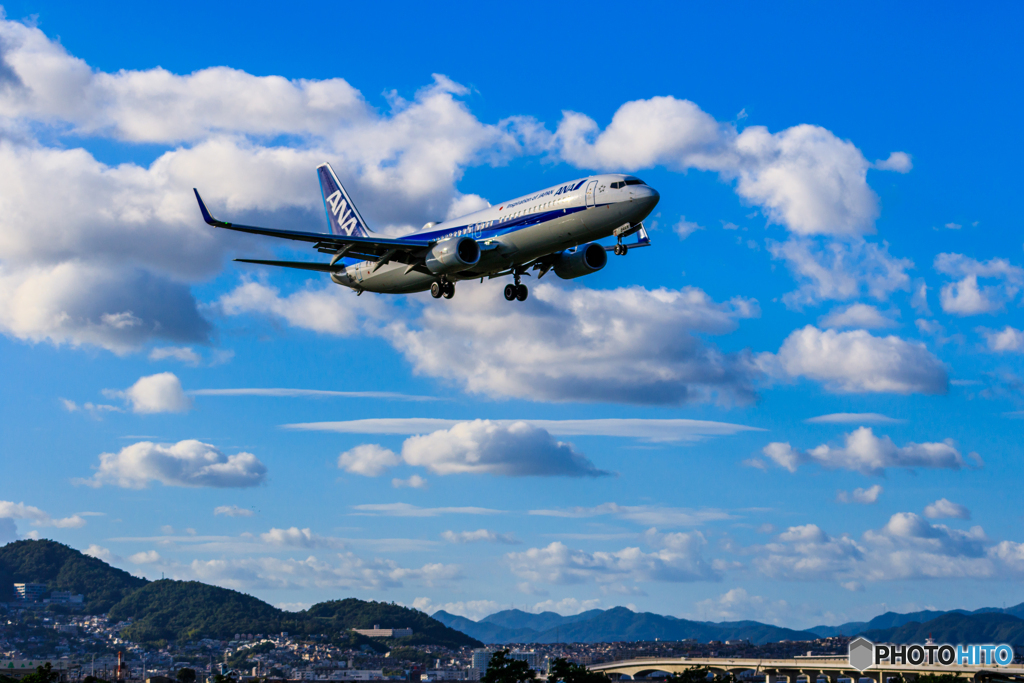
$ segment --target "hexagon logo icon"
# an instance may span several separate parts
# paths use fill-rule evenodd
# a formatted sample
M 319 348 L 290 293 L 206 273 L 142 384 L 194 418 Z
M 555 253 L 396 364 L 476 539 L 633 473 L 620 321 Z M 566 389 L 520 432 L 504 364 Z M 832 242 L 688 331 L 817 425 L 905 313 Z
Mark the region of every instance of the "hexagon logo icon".
M 850 642 L 848 653 L 850 666 L 855 669 L 862 672 L 872 666 L 874 662 L 874 644 L 863 637 L 858 637 Z

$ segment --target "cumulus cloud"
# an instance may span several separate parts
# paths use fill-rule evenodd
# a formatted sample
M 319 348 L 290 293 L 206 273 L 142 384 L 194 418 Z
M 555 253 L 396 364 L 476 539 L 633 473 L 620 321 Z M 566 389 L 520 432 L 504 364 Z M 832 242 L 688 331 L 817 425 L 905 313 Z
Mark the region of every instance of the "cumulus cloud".
M 762 622 L 780 625 L 790 617 L 792 610 L 785 600 L 772 601 L 761 596 L 752 595 L 742 588 L 734 588 L 716 597 L 695 602 L 695 614 L 700 614 L 702 619 L 708 619 L 716 621 L 736 621 L 754 619 Z
M 26 520 L 35 526 L 62 528 L 80 528 L 86 525 L 86 521 L 81 514 L 76 514 L 62 518 L 54 518 L 48 513 L 37 507 L 10 501 L 0 501 L 0 520 Z M 9 521 L 6 532 L 10 533 L 14 531 L 14 524 Z
M 344 544 L 341 540 L 313 534 L 309 528 L 300 529 L 294 526 L 287 529 L 272 528 L 267 532 L 259 534 L 260 541 L 269 546 L 285 548 L 344 548 Z
M 290 80 L 275 76 L 259 77 L 221 66 L 182 76 L 160 69 L 102 72 L 69 54 L 63 46 L 33 26 L 0 19 L 0 36 L 11 75 L 22 87 L 0 91 L 0 115 L 16 133 L 0 142 L 0 181 L 7 190 L 0 230 L 0 331 L 20 339 L 78 346 L 90 344 L 125 354 L 151 342 L 191 345 L 209 342 L 210 329 L 188 287 L 217 273 L 227 253 L 243 244 L 266 251 L 258 242 L 211 229 L 200 221 L 190 189 L 199 185 L 211 207 L 290 227 L 323 220 L 319 194 L 308 191 L 315 166 L 329 158 L 368 219 L 385 232 L 416 226 L 447 212 L 450 206 L 482 201 L 456 192 L 455 184 L 468 165 L 496 162 L 518 152 L 516 142 L 503 126 L 481 123 L 459 99 L 469 91 L 441 75 L 409 100 L 391 96 L 388 111 L 378 112 L 345 80 Z M 129 163 L 109 167 L 73 144 L 45 144 L 32 138 L 34 130 L 47 140 L 67 135 L 163 145 L 169 149 L 147 167 Z M 277 142 L 281 135 L 297 141 L 290 148 Z M 51 201 L 54 187 L 60 187 L 61 202 Z
M 913 165 L 910 155 L 904 152 L 892 152 L 888 158 L 883 160 L 878 160 L 873 164 L 874 168 L 881 170 L 887 170 L 905 174 L 911 170 Z
M 860 239 L 845 241 L 800 238 L 792 238 L 785 241 L 767 240 L 767 248 L 772 257 L 785 263 L 799 285 L 798 289 L 783 296 L 783 301 L 788 307 L 796 309 L 830 300 L 844 301 L 866 296 L 879 301 L 886 301 L 893 292 L 910 290 L 910 277 L 906 271 L 914 266 L 912 260 L 890 256 L 887 243 L 878 244 Z
M 637 547 L 629 547 L 613 552 L 598 551 L 593 553 L 571 548 L 560 542 L 554 542 L 543 548 L 531 548 L 523 552 L 506 554 L 506 560 L 513 574 L 529 581 L 558 584 L 575 584 L 593 582 L 604 584 L 620 581 L 644 582 L 649 581 L 681 582 L 717 580 L 721 574 L 701 556 L 707 540 L 699 532 L 660 534 L 653 530 L 647 535 L 649 542 L 659 545 L 659 549 L 648 553 Z
M 221 296 L 218 302 L 219 309 L 227 315 L 260 314 L 277 318 L 296 328 L 333 335 L 348 336 L 362 333 L 365 318 L 380 315 L 387 306 L 381 299 L 374 297 L 357 297 L 349 290 L 330 283 L 318 289 L 304 289 L 282 297 L 278 289 L 255 281 L 245 281 L 233 290 Z
M 229 506 L 225 505 L 216 507 L 214 510 L 214 515 L 222 515 L 230 517 L 250 517 L 254 515 L 254 513 L 251 509 L 241 508 L 236 505 Z
M 90 544 L 86 549 L 81 552 L 86 555 L 99 559 L 109 564 L 121 561 L 121 558 L 106 548 L 95 544 Z
M 876 484 L 868 488 L 855 488 L 852 492 L 840 491 L 837 494 L 837 501 L 844 503 L 873 504 L 876 502 L 883 489 L 881 485 Z
M 949 501 L 948 499 L 942 498 L 926 506 L 924 513 L 927 518 L 932 519 L 940 519 L 944 518 L 961 519 L 967 520 L 971 519 L 971 513 L 965 506 Z
M 764 447 L 762 452 L 771 462 L 794 473 L 801 464 L 816 463 L 829 469 L 841 469 L 857 471 L 867 475 L 880 475 L 888 468 L 962 469 L 966 467 L 966 463 L 950 438 L 942 442 L 920 443 L 909 443 L 902 447 L 897 447 L 888 436 L 877 437 L 869 427 L 861 427 L 845 436 L 843 447 L 835 447 L 824 444 L 807 451 L 796 450 L 788 443 L 774 442 Z
M 399 464 L 400 458 L 391 450 L 375 444 L 362 444 L 341 454 L 338 460 L 338 467 L 348 472 L 365 476 L 373 477 L 381 475 L 389 468 Z
M 415 475 L 415 474 L 406 479 L 396 478 L 392 479 L 392 486 L 395 488 L 408 488 L 423 489 L 427 488 L 428 482 L 427 480 L 419 475 Z
M 856 303 L 843 308 L 835 309 L 818 321 L 822 327 L 839 329 L 846 328 L 877 329 L 891 327 L 896 324 L 892 318 L 882 313 L 877 307 L 868 304 Z
M 483 542 L 510 544 L 514 544 L 518 543 L 513 534 L 509 533 L 501 534 L 488 529 L 481 528 L 474 531 L 468 531 L 456 532 L 449 530 L 442 532 L 441 537 L 449 543 L 460 544 Z
M 584 456 L 576 451 L 571 444 L 557 441 L 546 431 L 524 422 L 505 424 L 492 423 L 488 420 L 477 420 L 458 424 L 448 430 L 441 430 L 428 435 L 410 437 L 402 446 L 402 459 L 410 465 L 424 467 L 437 474 L 444 475 L 462 473 L 478 474 L 483 473 L 507 476 L 559 476 L 592 477 L 609 474 L 598 469 Z
M 163 559 L 158 552 L 154 550 L 142 551 L 129 556 L 128 560 L 134 564 L 157 564 Z
M 940 304 L 944 312 L 960 316 L 967 316 L 1000 311 L 1017 296 L 1024 284 L 1024 269 L 1013 265 L 1006 259 L 996 258 L 983 262 L 956 253 L 942 253 L 935 257 L 934 268 L 940 273 L 961 279 L 945 284 L 940 291 Z M 979 280 L 996 281 L 990 285 L 979 285 Z
M 107 390 L 103 393 L 109 397 L 117 397 L 125 399 L 131 406 L 133 412 L 142 414 L 165 413 L 179 413 L 186 412 L 192 408 L 192 401 L 185 393 L 177 376 L 169 372 L 165 372 L 140 378 L 135 384 L 123 391 L 115 391 Z
M 168 486 L 229 488 L 251 487 L 261 485 L 266 477 L 266 467 L 253 454 L 244 452 L 227 456 L 212 445 L 195 440 L 186 440 L 171 444 L 160 444 L 149 442 L 141 442 L 127 446 L 117 453 L 101 453 L 98 470 L 91 478 L 77 481 L 95 487 L 107 484 L 127 488 L 139 489 L 147 487 L 150 482 L 156 481 Z
M 543 142 L 556 156 L 577 166 L 605 170 L 638 169 L 661 165 L 680 172 L 692 168 L 717 172 L 724 180 L 734 181 L 737 195 L 760 208 L 770 220 L 797 234 L 861 235 L 873 232 L 878 210 L 877 198 L 866 182 L 866 171 L 872 166 L 852 143 L 840 139 L 824 128 L 803 123 L 773 134 L 761 126 L 749 126 L 739 133 L 731 123 L 720 123 L 692 102 L 668 96 L 623 103 L 603 132 L 594 120 L 577 112 L 565 112 L 554 134 Z M 909 156 L 897 152 L 875 168 L 909 171 Z
M 985 338 L 987 347 L 989 351 L 1000 353 L 1017 353 L 1024 352 L 1024 331 L 1014 328 L 1010 326 L 1006 326 L 1003 330 L 993 330 L 985 328 L 978 328 L 977 331 Z
M 684 240 L 695 232 L 700 230 L 704 230 L 704 227 L 694 222 L 687 221 L 685 216 L 681 216 L 679 221 L 673 226 L 673 230 L 679 235 L 680 239 Z
M 502 609 L 501 605 L 495 601 L 487 600 L 463 601 L 436 603 L 428 597 L 416 597 L 412 604 L 413 608 L 431 615 L 443 610 L 449 613 L 475 620 L 479 620 Z
M 947 391 L 948 377 L 944 365 L 923 344 L 904 340 L 896 336 L 876 337 L 864 330 L 845 331 L 823 330 L 809 325 L 792 333 L 784 341 L 777 355 L 761 354 L 759 361 L 764 368 L 776 376 L 803 377 L 822 382 L 828 390 L 839 393 L 852 393 L 943 394 Z
M 697 337 L 734 331 L 738 320 L 760 315 L 756 302 L 738 297 L 719 304 L 698 288 L 648 290 L 637 286 L 609 290 L 567 289 L 545 284 L 533 286 L 530 299 L 523 306 L 504 306 L 500 282 L 470 287 L 446 306 L 426 308 L 417 324 L 392 323 L 385 334 L 410 361 L 417 373 L 456 381 L 471 393 L 552 401 L 608 401 L 649 404 L 715 400 L 733 402 L 751 400 L 758 373 L 747 353 L 726 354 Z
M 190 347 L 158 347 L 151 350 L 149 354 L 149 359 L 153 361 L 157 361 L 169 359 L 177 360 L 191 366 L 198 366 L 202 361 L 202 356 Z

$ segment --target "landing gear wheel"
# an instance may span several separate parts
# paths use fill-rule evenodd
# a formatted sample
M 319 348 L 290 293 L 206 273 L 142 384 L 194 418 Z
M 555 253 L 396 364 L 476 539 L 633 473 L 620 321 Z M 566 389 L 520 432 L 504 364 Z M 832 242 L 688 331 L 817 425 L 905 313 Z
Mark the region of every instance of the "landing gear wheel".
M 443 288 L 443 296 L 447 299 L 452 299 L 455 293 L 455 287 L 454 283 L 450 282 L 445 282 Z
M 622 251 L 622 246 L 624 246 L 620 244 L 616 244 L 614 247 L 613 252 L 616 255 L 621 255 Z
M 517 298 L 518 288 L 516 285 L 510 284 L 504 288 L 504 295 L 507 301 L 512 301 Z
M 622 245 L 621 246 L 621 255 L 626 255 L 628 251 L 628 246 L 624 244 Z
M 528 289 L 526 285 L 520 284 L 516 288 L 515 298 L 521 302 L 526 300 L 528 296 Z
M 432 297 L 436 299 L 441 297 L 444 291 L 440 282 L 435 281 L 430 284 L 430 292 Z

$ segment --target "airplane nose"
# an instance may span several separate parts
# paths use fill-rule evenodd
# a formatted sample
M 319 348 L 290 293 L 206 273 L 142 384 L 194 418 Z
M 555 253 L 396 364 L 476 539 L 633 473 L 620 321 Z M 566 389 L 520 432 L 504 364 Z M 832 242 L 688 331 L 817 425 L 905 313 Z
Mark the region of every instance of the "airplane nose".
M 660 195 L 657 190 L 649 186 L 644 186 L 636 189 L 640 190 L 634 195 L 634 200 L 641 204 L 647 211 L 652 211 L 660 199 Z

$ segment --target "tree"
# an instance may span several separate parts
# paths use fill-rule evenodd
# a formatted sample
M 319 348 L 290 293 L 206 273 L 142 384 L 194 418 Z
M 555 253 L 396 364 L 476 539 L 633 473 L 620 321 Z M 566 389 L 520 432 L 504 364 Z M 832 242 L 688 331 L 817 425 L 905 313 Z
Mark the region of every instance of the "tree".
M 35 673 L 23 677 L 21 681 L 29 683 L 55 683 L 60 679 L 60 674 L 52 670 L 52 665 L 48 662 L 42 666 L 38 666 Z
M 551 664 L 548 679 L 548 683 L 608 683 L 609 679 L 604 673 L 591 671 L 585 666 L 570 662 L 563 658 L 557 658 Z
M 190 668 L 182 668 L 177 671 L 176 678 L 179 683 L 195 683 L 196 679 L 196 673 L 194 669 Z
M 482 683 L 524 683 L 535 680 L 536 674 L 525 661 L 512 659 L 508 657 L 509 650 L 500 650 L 491 656 L 486 673 L 481 679 Z
M 692 667 L 679 672 L 673 673 L 668 680 L 674 683 L 707 683 L 709 670 L 705 668 Z

